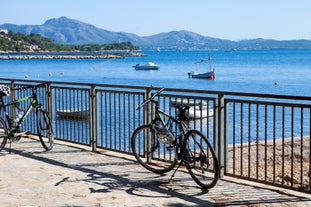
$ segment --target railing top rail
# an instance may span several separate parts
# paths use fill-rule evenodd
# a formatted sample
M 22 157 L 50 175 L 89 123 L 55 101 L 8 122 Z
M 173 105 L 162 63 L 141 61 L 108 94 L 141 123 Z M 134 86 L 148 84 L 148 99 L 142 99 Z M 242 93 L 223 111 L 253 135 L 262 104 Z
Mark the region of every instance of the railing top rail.
M 311 96 L 300 96 L 292 95 L 270 94 L 257 93 L 241 92 L 219 91 L 196 89 L 191 89 L 169 88 L 165 88 L 165 92 L 195 93 L 200 94 L 205 94 L 219 96 L 228 96 L 251 97 L 264 98 L 279 99 L 296 100 L 311 101 Z M 112 84 L 89 83 L 73 82 L 50 81 L 42 80 L 34 80 L 16 79 L 0 78 L 0 81 L 7 81 L 16 83 L 16 82 L 20 83 L 21 82 L 33 83 L 44 82 L 51 84 L 60 85 L 71 85 L 95 87 L 94 86 L 100 87 L 127 89 L 145 90 L 147 89 L 158 90 L 159 90 L 163 87 L 145 86 L 122 85 Z

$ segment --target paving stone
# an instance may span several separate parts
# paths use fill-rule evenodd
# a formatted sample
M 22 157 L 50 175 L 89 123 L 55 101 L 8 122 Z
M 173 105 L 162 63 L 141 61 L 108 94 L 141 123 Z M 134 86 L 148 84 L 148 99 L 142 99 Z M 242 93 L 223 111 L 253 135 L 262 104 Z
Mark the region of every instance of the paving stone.
M 12 144 L 12 151 L 10 155 L 7 148 L 0 152 L 1 165 L 0 170 L 0 206 L 58 206 L 82 206 L 101 207 L 118 206 L 131 207 L 135 206 L 148 207 L 158 207 L 163 206 L 167 207 L 200 206 L 311 206 L 311 195 L 269 186 L 239 179 L 229 177 L 219 180 L 216 186 L 207 192 L 201 190 L 191 178 L 189 174 L 183 169 L 178 170 L 171 182 L 168 182 L 173 172 L 169 172 L 165 175 L 157 175 L 147 171 L 136 162 L 134 156 L 105 150 L 93 153 L 89 147 L 74 145 L 62 142 L 57 142 L 52 151 L 45 152 L 37 140 L 23 138 L 20 142 Z

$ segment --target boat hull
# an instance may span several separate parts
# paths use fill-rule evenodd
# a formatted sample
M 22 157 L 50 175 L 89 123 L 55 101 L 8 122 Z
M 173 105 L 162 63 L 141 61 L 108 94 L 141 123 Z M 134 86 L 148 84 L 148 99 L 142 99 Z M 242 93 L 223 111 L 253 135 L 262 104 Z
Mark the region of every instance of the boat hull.
M 181 106 L 186 106 L 186 105 L 190 106 L 187 112 L 189 120 L 190 119 L 200 119 L 210 117 L 214 115 L 214 111 L 211 107 L 210 109 L 209 106 L 207 102 L 205 101 L 197 102 L 193 100 L 185 99 L 176 99 L 170 101 L 170 105 L 174 107 Z
M 88 119 L 89 115 L 89 110 L 86 109 L 82 110 L 73 109 L 75 110 L 68 109 L 64 109 L 66 110 L 57 110 L 56 113 L 59 118 L 72 119 Z
M 193 78 L 210 79 L 212 79 L 212 81 L 215 77 L 215 75 L 213 71 L 210 72 L 202 73 L 190 73 L 190 76 Z
M 160 66 L 161 65 L 157 65 L 151 62 L 148 63 L 144 65 L 137 64 L 134 66 L 133 66 L 135 70 L 159 70 Z
M 134 66 L 135 70 L 159 70 L 160 66 Z
M 200 119 L 210 117 L 214 115 L 213 113 L 214 113 L 213 109 L 208 108 L 208 106 L 191 106 L 189 109 L 189 118 L 192 119 Z

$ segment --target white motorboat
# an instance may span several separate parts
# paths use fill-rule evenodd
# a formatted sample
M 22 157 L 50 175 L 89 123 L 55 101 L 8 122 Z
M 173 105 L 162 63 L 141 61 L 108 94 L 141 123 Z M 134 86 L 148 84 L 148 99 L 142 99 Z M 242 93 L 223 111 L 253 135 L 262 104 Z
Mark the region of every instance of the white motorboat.
M 188 110 L 188 115 L 190 119 L 194 119 L 203 118 L 209 117 L 214 115 L 214 113 L 213 109 L 209 108 L 207 101 L 203 101 L 193 100 L 185 98 L 186 99 L 180 98 L 176 98 L 178 99 L 171 100 L 170 103 L 171 106 L 182 106 L 189 105 L 190 107 Z
M 134 66 L 133 66 L 135 70 L 159 70 L 160 66 L 161 65 L 158 65 L 152 62 L 148 62 L 147 64 L 143 65 L 137 64 Z
M 205 118 L 210 117 L 214 115 L 214 113 L 213 109 L 211 109 L 206 105 L 203 105 L 199 106 L 191 106 L 189 109 L 189 118 L 192 119 Z
M 207 105 L 207 102 L 205 101 L 195 101 L 190 99 L 184 98 L 178 98 L 176 99 L 172 99 L 170 102 L 170 103 L 172 106 L 183 105 L 191 105 L 189 106 L 196 105 Z

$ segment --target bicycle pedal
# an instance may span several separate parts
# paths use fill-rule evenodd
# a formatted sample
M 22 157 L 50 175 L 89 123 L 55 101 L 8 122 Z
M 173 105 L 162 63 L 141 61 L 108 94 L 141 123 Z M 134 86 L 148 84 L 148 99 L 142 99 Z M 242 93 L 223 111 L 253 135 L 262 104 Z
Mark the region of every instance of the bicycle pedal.
M 25 131 L 24 137 L 27 138 L 31 138 L 32 136 L 31 137 L 31 133 L 32 132 L 28 131 L 26 133 Z
M 14 137 L 19 137 L 24 135 L 28 132 L 21 132 L 17 133 L 14 133 Z

